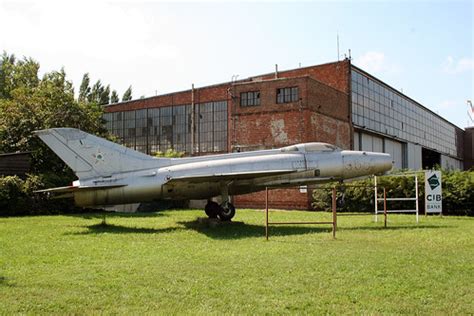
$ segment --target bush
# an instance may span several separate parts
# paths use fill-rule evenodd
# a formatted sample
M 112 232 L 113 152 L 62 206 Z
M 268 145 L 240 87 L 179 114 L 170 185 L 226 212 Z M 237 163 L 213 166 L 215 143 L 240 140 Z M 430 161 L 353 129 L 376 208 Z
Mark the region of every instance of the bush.
M 448 215 L 465 215 L 474 216 L 474 171 L 450 171 L 442 170 L 443 206 L 443 214 Z M 374 212 L 374 189 L 362 187 L 374 185 L 372 178 L 347 183 L 348 187 L 338 186 L 337 200 L 338 202 L 338 211 L 347 212 Z M 409 197 L 414 196 L 414 181 L 412 177 L 378 177 L 378 184 L 379 188 L 378 192 L 379 198 L 383 198 L 383 187 L 387 188 L 387 197 Z M 330 210 L 331 206 L 331 193 L 327 190 L 317 189 L 313 191 L 313 208 L 318 211 L 326 210 Z M 424 213 L 424 172 L 418 172 L 419 194 L 419 207 L 420 213 Z M 408 209 L 414 207 L 414 202 L 390 201 L 388 205 L 388 209 Z M 335 184 L 327 184 L 319 186 L 321 188 L 331 188 Z M 380 202 L 379 209 L 384 206 Z M 356 186 L 351 188 L 350 184 Z
M 0 178 L 0 215 L 14 215 L 16 210 L 21 210 L 25 208 L 27 204 L 27 199 L 26 195 L 23 190 L 24 181 L 17 176 L 6 176 Z
M 10 176 L 0 177 L 0 216 L 34 215 L 47 214 L 74 213 L 86 211 L 82 208 L 76 207 L 71 199 L 51 199 L 45 194 L 39 194 L 34 191 L 47 187 L 64 185 L 59 183 L 63 183 L 66 177 L 49 174 L 41 174 L 39 175 L 28 175 L 24 181 L 17 176 Z

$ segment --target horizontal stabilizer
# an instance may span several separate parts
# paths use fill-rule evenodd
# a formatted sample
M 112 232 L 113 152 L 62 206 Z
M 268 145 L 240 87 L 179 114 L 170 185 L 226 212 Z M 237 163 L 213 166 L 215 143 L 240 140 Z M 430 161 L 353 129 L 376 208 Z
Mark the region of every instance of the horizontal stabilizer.
M 96 190 L 114 188 L 126 186 L 125 184 L 117 184 L 115 185 L 110 185 L 90 186 L 71 186 L 59 187 L 41 190 L 33 191 L 36 193 L 66 193 L 73 192 L 79 190 Z

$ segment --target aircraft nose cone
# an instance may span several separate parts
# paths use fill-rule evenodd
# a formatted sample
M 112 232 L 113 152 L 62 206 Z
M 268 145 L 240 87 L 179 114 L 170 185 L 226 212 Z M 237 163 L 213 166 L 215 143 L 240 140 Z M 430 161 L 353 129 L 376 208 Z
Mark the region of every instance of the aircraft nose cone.
M 389 171 L 392 169 L 393 165 L 392 157 L 388 154 L 376 153 L 377 154 L 374 153 L 373 162 L 374 160 L 374 166 L 377 174 L 378 173 L 384 173 Z
M 347 151 L 343 153 L 344 169 L 344 176 L 347 178 L 352 178 L 362 176 L 367 176 L 375 174 L 382 174 L 392 169 L 392 159 L 389 154 L 372 152 Z

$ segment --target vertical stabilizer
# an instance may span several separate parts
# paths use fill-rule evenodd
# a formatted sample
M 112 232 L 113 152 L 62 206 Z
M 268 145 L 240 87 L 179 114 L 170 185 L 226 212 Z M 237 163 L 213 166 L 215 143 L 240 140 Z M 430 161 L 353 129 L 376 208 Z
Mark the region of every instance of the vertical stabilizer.
M 87 179 L 97 177 L 110 176 L 117 173 L 161 167 L 169 164 L 170 159 L 158 159 L 130 149 L 120 145 L 73 128 L 55 128 L 37 131 L 34 133 L 49 147 L 75 172 L 79 179 Z

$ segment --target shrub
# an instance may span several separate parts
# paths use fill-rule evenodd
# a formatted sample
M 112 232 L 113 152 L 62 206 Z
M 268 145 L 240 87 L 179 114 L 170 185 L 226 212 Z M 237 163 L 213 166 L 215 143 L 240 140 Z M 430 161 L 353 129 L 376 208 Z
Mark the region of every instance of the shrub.
M 88 211 L 82 208 L 76 207 L 71 199 L 51 199 L 45 194 L 39 194 L 34 191 L 48 187 L 62 185 L 58 183 L 65 182 L 66 176 L 55 176 L 52 174 L 41 174 L 39 175 L 28 175 L 24 181 L 17 176 L 10 176 L 0 177 L 0 216 L 34 215 L 45 214 L 74 213 Z
M 465 215 L 474 216 L 474 171 L 450 171 L 442 170 L 443 202 L 443 214 L 448 215 Z M 338 191 L 337 195 L 338 205 L 338 211 L 347 212 L 374 212 L 374 189 L 362 187 L 374 185 L 372 178 L 367 179 L 361 180 L 348 183 L 346 187 L 338 185 Z M 379 198 L 383 198 L 383 186 L 387 191 L 387 197 L 409 197 L 414 196 L 414 181 L 412 177 L 378 177 L 378 184 L 380 188 L 378 191 Z M 331 209 L 331 195 L 329 191 L 317 189 L 313 191 L 313 208 L 318 211 L 327 210 Z M 424 213 L 424 172 L 418 172 L 419 194 L 419 207 L 420 213 Z M 414 202 L 390 201 L 388 205 L 389 209 L 408 209 L 414 207 Z M 319 186 L 323 188 L 331 188 L 335 184 L 327 184 Z M 382 205 L 379 201 L 379 209 Z
M 22 210 L 27 204 L 26 202 L 27 198 L 25 193 L 24 195 L 23 187 L 24 181 L 17 176 L 7 176 L 3 177 L 0 177 L 0 215 L 14 215 L 16 210 Z

